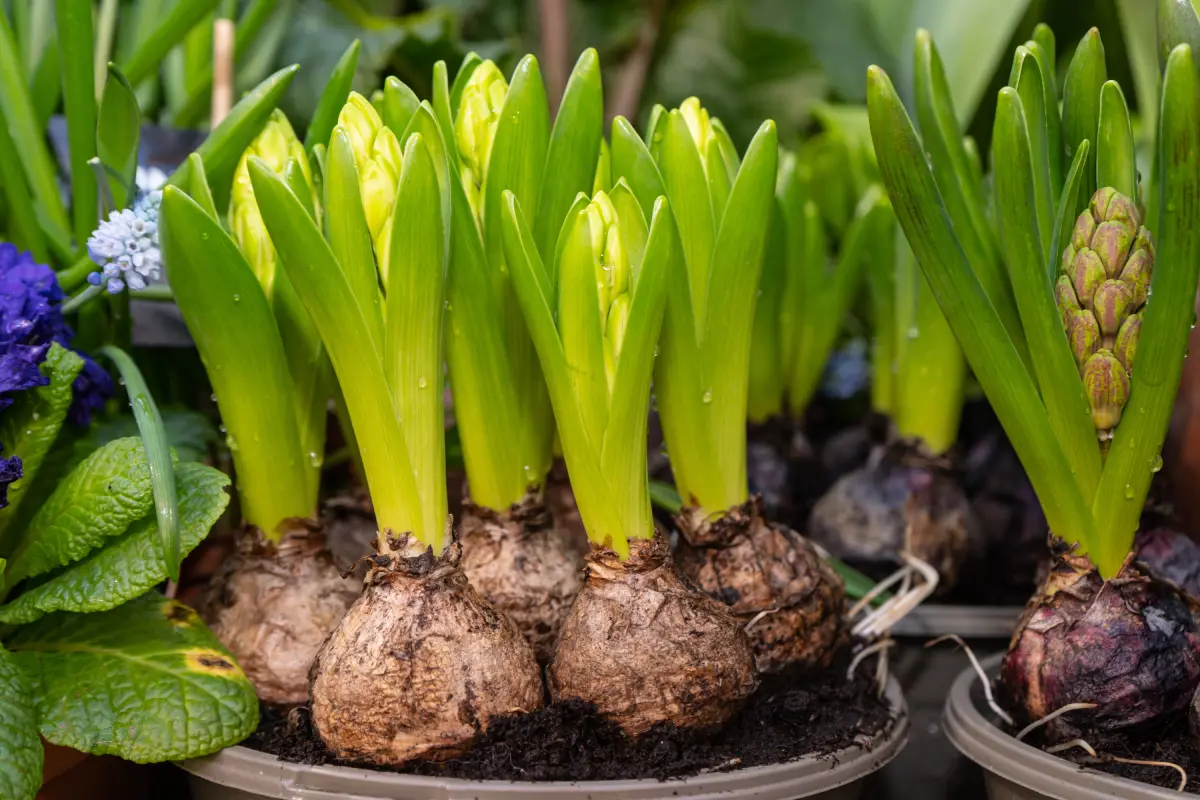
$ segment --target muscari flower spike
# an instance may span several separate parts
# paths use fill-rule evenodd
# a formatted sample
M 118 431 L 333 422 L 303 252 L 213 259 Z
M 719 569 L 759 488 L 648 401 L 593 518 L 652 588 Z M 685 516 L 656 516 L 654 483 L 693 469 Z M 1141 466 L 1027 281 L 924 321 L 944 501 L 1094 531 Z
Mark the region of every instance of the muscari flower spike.
M 87 242 L 89 258 L 102 269 L 89 275 L 88 280 L 92 285 L 105 287 L 110 294 L 118 294 L 127 287 L 133 290 L 146 288 L 148 280 L 158 278 L 161 274 L 162 260 L 158 237 L 158 216 L 162 195 L 162 190 L 143 191 L 139 189 L 132 208 L 111 212 L 108 219 L 102 222 Z

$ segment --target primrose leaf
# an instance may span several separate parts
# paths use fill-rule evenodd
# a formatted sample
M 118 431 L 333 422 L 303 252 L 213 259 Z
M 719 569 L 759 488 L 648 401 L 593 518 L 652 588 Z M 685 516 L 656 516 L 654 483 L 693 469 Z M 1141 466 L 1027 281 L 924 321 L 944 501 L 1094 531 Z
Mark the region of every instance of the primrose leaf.
M 242 740 L 255 729 L 258 719 L 258 701 L 252 686 L 228 652 L 191 609 L 152 591 L 111 611 L 95 614 L 56 613 L 18 630 L 8 643 L 15 659 L 30 680 L 42 736 L 50 742 L 94 754 L 112 754 L 140 764 L 202 756 Z
M 158 531 L 155 519 L 147 516 L 134 523 L 126 532 L 98 550 L 54 575 L 47 581 L 21 594 L 16 600 L 0 607 L 0 622 L 11 624 L 28 624 L 53 611 L 91 612 L 106 611 L 143 594 L 169 577 L 158 543 Z M 229 497 L 225 490 L 230 482 L 228 476 L 216 469 L 195 463 L 181 463 L 176 466 L 175 477 L 179 494 L 180 552 L 184 557 L 203 540 L 227 506 Z
M 29 681 L 11 654 L 0 647 L 0 797 L 16 800 L 33 800 L 42 785 L 43 752 L 37 727 L 37 714 Z
M 83 365 L 83 358 L 55 343 L 50 348 L 40 370 L 51 382 L 47 385 L 21 393 L 12 407 L 6 409 L 0 422 L 0 440 L 5 446 L 5 457 L 20 456 L 23 467 L 23 478 L 8 489 L 9 506 L 0 517 L 0 541 L 10 522 L 15 516 L 27 489 L 32 485 L 39 469 L 57 438 L 73 398 L 72 385 Z
M 122 534 L 132 522 L 153 510 L 151 479 L 141 438 L 132 437 L 113 441 L 97 450 L 66 477 L 31 521 L 10 561 L 7 579 L 9 587 L 25 578 L 42 574 L 80 559 L 107 539 Z

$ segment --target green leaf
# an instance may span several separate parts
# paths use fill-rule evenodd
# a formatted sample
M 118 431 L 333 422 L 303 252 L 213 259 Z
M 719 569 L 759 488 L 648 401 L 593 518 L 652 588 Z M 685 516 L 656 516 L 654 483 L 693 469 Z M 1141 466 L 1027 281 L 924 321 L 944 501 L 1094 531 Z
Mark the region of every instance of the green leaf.
M 162 418 L 140 371 L 132 359 L 120 349 L 112 346 L 104 346 L 99 352 L 113 361 L 122 377 L 138 427 L 148 465 L 154 501 L 162 558 L 167 563 L 169 577 L 177 582 L 181 557 L 179 537 L 179 512 L 172 455 Z
M 1158 143 L 1163 171 L 1159 187 L 1161 218 L 1157 239 L 1156 263 L 1151 282 L 1152 302 L 1147 303 L 1131 381 L 1130 397 L 1111 445 L 1093 505 L 1097 546 L 1089 554 L 1103 576 L 1114 576 L 1129 550 L 1154 473 L 1161 464 L 1160 452 L 1169 425 L 1194 316 L 1194 301 L 1200 276 L 1200 186 L 1200 85 L 1191 48 L 1182 44 L 1172 51 L 1164 73 Z
M 885 72 L 874 67 L 868 71 L 868 104 L 873 138 L 883 180 L 905 234 L 943 312 L 1033 483 L 1052 529 L 1069 541 L 1083 541 L 1091 527 L 1091 513 L 1075 483 L 1061 479 L 1071 471 L 1065 455 L 1058 445 L 1035 386 L 1002 322 L 964 256 L 911 123 Z
M 228 207 L 233 177 L 239 158 L 261 130 L 280 101 L 298 70 L 299 65 L 292 65 L 276 72 L 261 83 L 234 106 L 226 117 L 210 134 L 196 151 L 203 161 L 218 211 L 223 215 Z M 189 185 L 189 166 L 187 161 L 170 176 L 169 185 L 184 187 Z
M 189 0 L 189 2 L 176 3 L 152 32 L 141 41 L 135 50 L 122 65 L 122 70 L 131 84 L 137 86 L 153 75 L 169 51 L 182 41 L 192 29 L 206 19 L 217 6 L 221 0 Z
M 441 197 L 442 191 L 429 147 L 419 132 L 407 137 L 402 170 L 393 211 L 385 327 L 384 372 L 398 411 L 422 503 L 422 512 L 421 539 L 439 550 L 447 516 L 442 342 L 447 262 Z
M 56 573 L 48 580 L 24 592 L 15 600 L 0 607 L 0 622 L 12 625 L 27 624 L 55 611 L 68 611 L 85 613 L 106 611 L 143 594 L 168 578 L 168 564 L 161 556 L 156 519 L 145 517 L 133 523 L 127 531 L 81 560 Z M 185 557 L 205 538 L 228 504 L 229 497 L 225 489 L 231 482 L 225 474 L 213 468 L 193 463 L 180 463 L 174 468 L 179 490 L 180 549 Z
M 453 121 L 455 113 L 452 109 L 446 62 L 440 59 L 434 65 L 432 76 L 432 104 L 439 127 L 448 136 L 453 136 Z M 451 158 L 450 163 L 453 174 L 458 174 L 458 158 Z M 452 152 L 456 148 L 450 148 Z
M 1081 40 L 1067 70 L 1063 91 L 1062 122 L 1063 144 L 1067 156 L 1071 157 L 1084 139 L 1095 142 L 1099 123 L 1101 90 L 1107 78 L 1104 50 L 1098 30 L 1092 28 Z M 1095 183 L 1097 152 L 1093 146 L 1085 173 L 1084 196 L 1090 198 L 1098 187 Z
M 666 290 L 670 273 L 683 268 L 673 216 L 662 197 L 655 206 L 641 267 L 636 273 L 628 320 L 617 363 L 607 424 L 603 437 L 601 468 L 625 524 L 626 536 L 650 539 L 655 529 L 647 481 L 647 453 L 646 442 L 650 391 L 655 355 L 665 307 Z M 625 193 L 632 201 L 632 193 L 623 183 L 619 183 L 613 193 Z M 642 219 L 642 210 L 626 208 L 626 212 L 638 222 Z
M 653 505 L 673 515 L 681 513 L 683 507 L 683 503 L 675 487 L 661 481 L 651 480 L 649 484 L 649 492 Z
M 550 138 L 545 171 L 535 218 L 535 235 L 542 255 L 547 258 L 553 251 L 566 213 L 580 192 L 590 194 L 603 135 L 603 100 L 599 61 L 595 50 L 589 48 L 581 54 L 567 83 Z
M 138 599 L 107 612 L 95 614 L 55 613 L 21 629 L 7 642 L 13 656 L 30 681 L 42 736 L 52 743 L 95 754 L 107 754 L 142 763 L 199 757 L 239 742 L 255 730 L 258 720 L 258 701 L 253 688 L 229 654 L 190 608 L 150 591 Z
M 756 304 L 751 340 L 747 417 L 751 422 L 761 423 L 783 412 L 784 377 L 780 317 L 787 280 L 787 232 L 781 204 L 777 200 L 773 209 L 760 282 L 760 295 Z
M 94 65 L 92 60 L 93 30 L 92 19 L 93 9 L 90 3 L 80 3 L 74 0 L 56 0 L 56 27 L 60 43 L 59 51 L 62 67 L 63 96 L 70 155 L 70 169 L 76 246 L 80 248 L 94 229 L 98 218 L 96 175 L 87 163 L 96 153 L 96 110 Z
M 997 207 L 1011 283 L 1016 294 L 1027 341 L 1035 342 L 1033 370 L 1050 423 L 1071 467 L 1083 498 L 1093 496 L 1101 472 L 1101 456 L 1090 416 L 1080 412 L 1089 406 L 1055 301 L 1053 287 L 1055 269 L 1047 266 L 1038 220 L 1041 212 L 1037 202 L 1037 162 L 1033 157 L 1023 103 L 1016 90 L 1006 87 L 999 94 L 993 142 L 996 163 L 1005 165 L 996 174 Z
M 390 76 L 385 80 L 383 99 L 383 105 L 380 113 L 385 125 L 399 136 L 406 130 L 413 116 L 422 103 L 413 90 L 394 76 Z
M 202 461 L 210 457 L 218 440 L 216 426 L 203 413 L 194 410 L 179 408 L 167 408 L 160 411 L 168 443 L 176 453 L 180 462 Z M 137 422 L 132 413 L 107 417 L 88 428 L 87 436 L 75 443 L 74 450 L 77 455 L 73 463 L 78 464 L 95 449 L 116 439 L 140 435 Z
M 0 13 L 0 113 L 17 150 L 32 192 L 32 197 L 39 211 L 47 233 L 70 250 L 70 235 L 66 211 L 59 191 L 55 166 L 44 140 L 44 130 L 40 125 L 28 93 L 24 85 L 13 34 L 6 15 Z
M 987 218 L 987 201 L 981 184 L 971 178 L 973 171 L 951 100 L 951 92 L 940 55 L 927 31 L 917 31 L 915 61 L 916 107 L 921 130 L 921 144 L 928 153 L 936 183 L 957 238 L 971 267 L 1001 319 L 1007 333 L 1025 362 L 1030 361 L 1012 291 L 1006 277 L 990 222 Z
M 123 183 L 111 187 L 116 208 L 125 208 L 135 186 L 136 172 L 141 115 L 133 89 L 118 69 L 110 64 L 100 106 L 96 130 L 96 151 L 102 163 L 120 175 Z
M 573 393 L 579 408 L 588 441 L 597 452 L 601 451 L 608 422 L 609 392 L 607 383 L 603 345 L 604 320 L 602 319 L 593 251 L 593 235 L 586 208 L 571 213 L 564 223 L 556 251 L 557 259 L 557 328 Z
M 81 357 L 57 344 L 52 344 L 40 370 L 50 380 L 49 384 L 22 393 L 0 419 L 0 442 L 5 443 L 5 457 L 17 456 L 21 458 L 23 469 L 23 478 L 8 488 L 9 507 L 0 515 L 0 552 L 7 552 L 17 531 L 9 529 L 9 524 L 15 518 L 27 491 L 34 483 L 40 467 L 58 436 L 73 399 L 73 382 L 84 364 Z
M 327 82 L 318 102 L 304 139 L 305 150 L 311 151 L 315 145 L 328 143 L 334 126 L 351 90 L 354 77 L 358 65 L 360 46 L 359 40 L 355 39 L 338 60 Z
M 177 188 L 167 187 L 163 195 L 161 241 L 175 299 L 203 361 L 215 393 L 238 477 L 237 485 L 243 518 L 273 537 L 280 522 L 289 517 L 310 517 L 315 511 L 315 497 L 310 496 L 306 476 L 307 458 L 300 448 L 298 423 L 293 400 L 294 388 L 275 318 L 258 280 L 233 240 L 203 208 Z
M 1053 235 L 1054 201 L 1054 184 L 1050 168 L 1048 118 L 1057 113 L 1057 106 L 1048 103 L 1045 93 L 1045 85 L 1038 60 L 1027 47 L 1017 47 L 1014 63 L 1015 80 L 1011 85 L 1019 97 L 1026 134 L 1028 153 L 1032 160 L 1031 170 L 1025 175 L 1033 191 L 1036 214 L 1032 221 L 1036 223 L 1039 234 L 1038 240 L 1044 248 L 1049 248 Z M 1051 261 L 1048 249 L 1043 262 Z
M 60 482 L 55 491 L 32 519 L 19 544 L 9 557 L 5 579 L 9 587 L 26 578 L 40 575 L 78 560 L 110 539 L 123 533 L 131 523 L 150 512 L 154 506 L 151 478 L 142 441 L 136 437 L 113 441 L 97 450 Z
M 448 95 L 450 119 L 456 119 L 462 93 L 476 67 L 484 61 L 476 52 L 469 52 L 464 58 L 449 89 Z
M 589 534 L 597 542 L 609 542 L 618 553 L 627 553 L 627 535 L 601 468 L 601 452 L 589 441 L 578 403 L 571 386 L 566 360 L 551 310 L 554 297 L 552 284 L 538 254 L 536 243 L 513 193 L 505 191 L 503 223 L 505 254 L 512 275 L 513 285 L 537 352 L 548 387 L 564 455 L 582 517 Z
M 441 540 L 442 526 L 434 533 L 420 528 L 423 498 L 419 495 L 401 424 L 385 376 L 381 352 L 372 346 L 365 316 L 331 250 L 298 199 L 261 159 L 253 158 L 248 164 L 258 206 L 288 277 L 316 325 L 329 354 L 354 424 L 354 434 L 361 447 L 366 476 L 380 531 L 414 532 L 422 542 L 432 544 Z
M 1101 92 L 1097 142 L 1096 187 L 1111 187 L 1136 200 L 1138 196 L 1138 185 L 1135 147 L 1129 113 L 1122 90 L 1117 82 L 1109 80 L 1103 86 Z
M 9 133 L 3 110 L 0 105 L 0 190 L 7 214 L 8 236 L 21 248 L 30 250 L 39 263 L 48 263 L 50 256 L 48 246 L 34 207 L 29 201 L 31 196 L 19 154 Z
M 0 647 L 0 796 L 14 800 L 33 800 L 42 786 L 43 766 L 43 749 L 38 731 L 38 719 L 31 683 L 22 671 L 13 655 Z
M 698 325 L 703 325 L 706 320 L 707 301 L 711 270 L 715 262 L 713 255 L 717 233 L 702 160 L 682 113 L 677 109 L 668 112 L 663 124 L 664 132 L 660 152 L 655 156 L 683 244 L 690 297 Z M 699 327 L 696 333 L 698 339 L 703 338 Z M 614 172 L 615 177 L 625 176 L 623 172 Z M 652 204 L 642 208 L 653 208 Z
M 197 152 L 190 153 L 187 160 L 188 168 L 185 182 L 180 187 L 190 197 L 214 220 L 218 220 L 216 207 L 207 178 L 202 157 Z
M 62 93 L 61 76 L 61 64 L 58 54 L 57 37 L 52 34 L 29 82 L 31 101 L 36 117 L 38 128 L 45 129 L 54 111 L 58 108 Z
M 1063 180 L 1063 163 L 1062 124 L 1058 90 L 1057 69 L 1055 58 L 1056 45 L 1054 35 L 1050 28 L 1043 23 L 1039 23 L 1034 32 L 1034 39 L 1024 45 L 1037 60 L 1043 83 L 1043 95 L 1046 107 L 1046 123 L 1047 147 L 1052 188 L 1054 192 L 1061 192 Z
M 772 207 L 777 169 L 778 146 L 774 122 L 768 120 L 762 125 L 749 146 L 730 193 L 728 208 L 721 222 L 712 254 L 706 306 L 699 306 L 705 313 L 701 354 L 717 379 L 704 391 L 711 392 L 711 415 L 716 447 L 712 455 L 719 464 L 725 491 L 719 501 L 700 497 L 710 511 L 724 510 L 745 501 L 747 490 L 745 429 L 750 342 L 754 311 Z
M 436 171 L 440 193 L 443 221 L 452 219 L 450 184 L 457 180 L 450 168 L 451 154 L 443 137 L 443 132 L 437 121 L 435 111 L 428 102 L 421 102 L 411 116 L 407 125 L 403 130 L 400 141 L 405 142 L 414 134 L 421 134 Z M 451 234 L 451 225 L 447 224 L 443 226 L 443 247 L 446 252 L 450 250 Z
M 1050 247 L 1048 268 L 1052 281 L 1056 279 L 1057 271 L 1065 249 L 1064 243 L 1070 240 L 1078 212 L 1088 204 L 1088 198 L 1082 196 L 1081 192 L 1085 179 L 1085 171 L 1090 149 L 1090 142 L 1084 140 L 1077 149 L 1072 163 L 1064 183 L 1056 214 L 1056 223 L 1053 231 L 1054 237 Z
M 329 244 L 361 310 L 370 340 L 379 352 L 383 352 L 382 298 L 371 237 L 362 202 L 355 156 L 347 133 L 339 126 L 334 128 L 325 162 L 324 189 L 325 224 Z
M 613 121 L 611 129 L 611 167 L 613 180 L 624 177 L 635 194 L 642 209 L 652 208 L 658 197 L 667 194 L 657 166 L 645 143 L 626 119 L 618 116 Z

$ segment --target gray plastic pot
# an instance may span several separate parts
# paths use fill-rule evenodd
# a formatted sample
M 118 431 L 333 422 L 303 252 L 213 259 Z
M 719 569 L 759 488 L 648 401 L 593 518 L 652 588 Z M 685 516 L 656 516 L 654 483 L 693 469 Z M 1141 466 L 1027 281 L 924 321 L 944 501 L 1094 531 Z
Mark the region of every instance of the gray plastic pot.
M 906 744 L 908 729 L 907 709 L 899 686 L 892 678 L 886 692 L 897 719 L 891 727 L 870 740 L 826 756 L 806 757 L 787 763 L 700 775 L 678 780 L 635 780 L 579 782 L 540 782 L 471 781 L 425 777 L 334 766 L 308 766 L 281 761 L 272 756 L 244 747 L 230 747 L 212 756 L 178 763 L 189 774 L 193 800 L 255 800 L 259 798 L 286 798 L 290 800 L 333 800 L 339 798 L 406 800 L 516 800 L 520 798 L 589 798 L 593 800 L 648 800 L 655 797 L 677 800 L 707 800 L 820 798 L 824 800 L 854 800 L 859 797 L 864 779 L 894 758 Z
M 945 706 L 942 726 L 948 738 L 960 752 L 984 769 L 989 800 L 1081 800 L 1100 797 L 1121 800 L 1142 800 L 1180 798 L 1177 792 L 1091 770 L 1018 741 L 994 723 L 994 715 L 979 696 L 978 702 L 971 692 L 980 679 L 974 669 L 968 667 L 955 680 Z M 982 668 L 991 677 L 998 673 L 1002 654 L 981 661 Z
M 966 639 L 981 638 L 1009 639 L 1023 610 L 1022 606 L 975 606 L 926 603 L 919 606 L 897 623 L 891 631 L 893 635 L 932 638 L 949 634 L 956 634 Z

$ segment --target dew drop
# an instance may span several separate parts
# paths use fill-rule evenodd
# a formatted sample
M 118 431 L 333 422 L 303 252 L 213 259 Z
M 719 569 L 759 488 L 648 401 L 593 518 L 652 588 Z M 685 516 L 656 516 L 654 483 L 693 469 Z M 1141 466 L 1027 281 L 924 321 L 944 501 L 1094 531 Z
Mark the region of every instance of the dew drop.
M 711 389 L 710 390 L 706 390 L 702 396 L 702 401 L 704 404 L 708 404 L 712 402 L 713 396 Z
M 40 415 L 38 412 L 34 411 L 31 416 L 33 421 L 36 421 L 40 419 Z
M 216 393 L 214 393 L 210 395 L 210 397 L 211 401 L 215 403 L 218 402 L 218 397 Z
M 233 451 L 237 451 L 239 448 L 236 438 L 231 434 L 226 434 L 226 443 L 229 450 Z
M 418 387 L 422 389 L 427 388 L 427 381 L 425 377 L 420 377 L 418 381 Z
M 124 377 L 120 377 L 119 379 L 118 377 L 118 384 L 124 387 L 126 383 Z
M 227 433 L 227 428 L 223 424 L 219 426 L 219 431 L 223 434 Z
M 235 293 L 232 298 L 234 303 L 239 303 L 240 301 L 240 294 Z
M 1133 487 L 1127 483 L 1124 490 L 1124 495 L 1127 500 L 1133 499 L 1134 494 Z
M 1151 473 L 1156 473 L 1160 472 L 1163 467 L 1163 460 L 1161 455 L 1156 455 L 1151 463 L 1150 469 Z
M 323 463 L 323 456 L 315 451 L 310 451 L 308 454 L 308 459 L 311 466 L 318 469 Z
M 916 326 L 912 326 L 907 330 L 907 335 L 909 339 L 914 339 L 918 338 L 919 334 L 919 330 Z
M 32 430 L 30 429 L 26 429 L 25 431 L 25 435 L 28 436 L 32 435 Z

